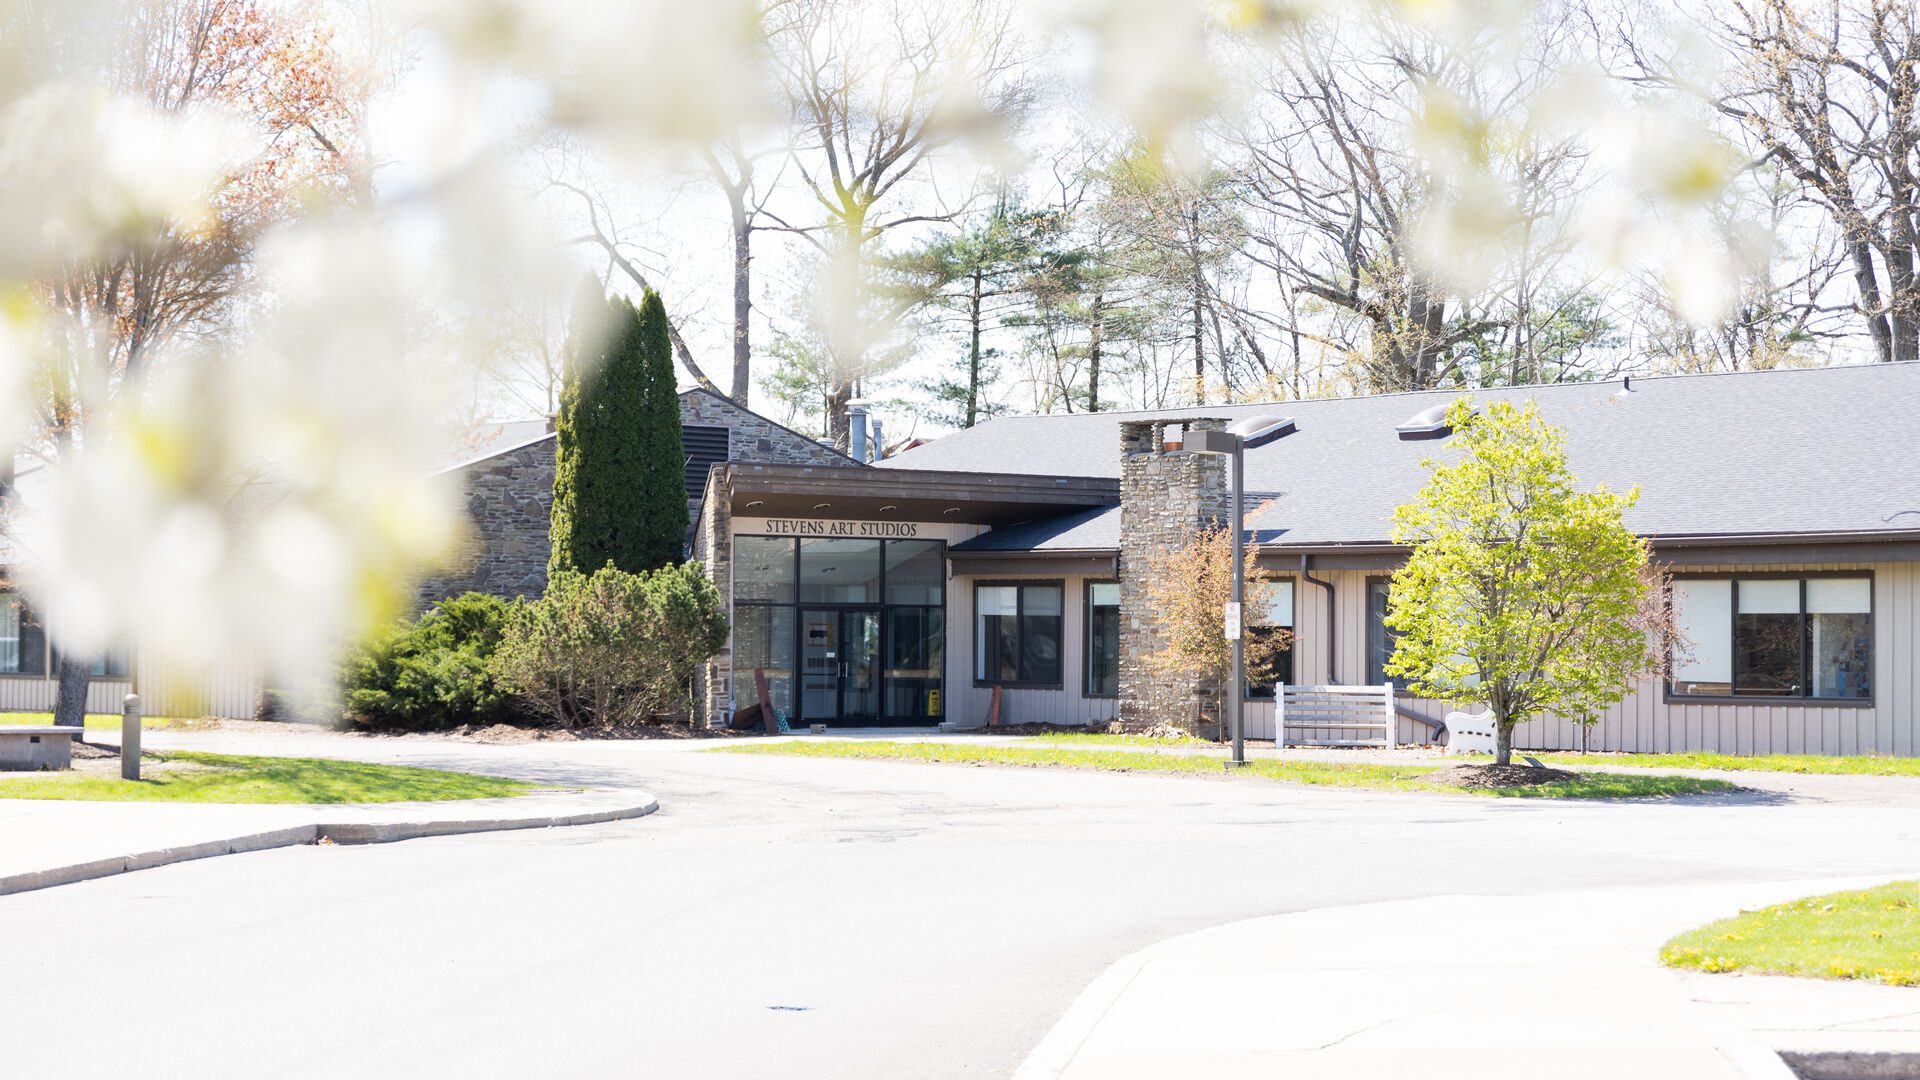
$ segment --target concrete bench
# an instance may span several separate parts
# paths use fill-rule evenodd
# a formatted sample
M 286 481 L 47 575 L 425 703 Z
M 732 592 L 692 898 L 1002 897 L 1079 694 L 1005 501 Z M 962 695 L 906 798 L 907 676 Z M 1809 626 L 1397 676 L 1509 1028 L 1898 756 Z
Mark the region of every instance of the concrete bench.
M 63 770 L 71 767 L 71 739 L 82 735 L 83 729 L 75 726 L 33 725 L 12 726 L 0 725 L 0 771 L 28 771 Z

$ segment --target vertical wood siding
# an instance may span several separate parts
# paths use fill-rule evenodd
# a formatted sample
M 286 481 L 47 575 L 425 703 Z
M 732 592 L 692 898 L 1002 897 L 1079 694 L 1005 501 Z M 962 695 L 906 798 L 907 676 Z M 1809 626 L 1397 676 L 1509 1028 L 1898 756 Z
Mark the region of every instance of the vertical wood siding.
M 1798 753 L 1920 755 L 1915 729 L 1920 726 L 1920 563 L 1832 563 L 1824 564 L 1686 567 L 1687 573 L 1872 570 L 1873 576 L 1875 690 L 1872 707 L 1780 703 L 1726 704 L 1665 702 L 1663 685 L 1649 680 L 1605 714 L 1586 735 L 1586 746 L 1594 750 L 1646 752 L 1708 751 L 1741 754 Z M 1333 581 L 1336 589 L 1335 670 L 1328 669 L 1325 599 L 1318 587 L 1302 582 L 1296 595 L 1296 679 L 1302 683 L 1326 680 L 1355 685 L 1366 680 L 1366 571 L 1330 571 L 1314 575 Z M 1549 716 L 1516 729 L 1516 746 L 1538 749 L 1581 749 L 1581 724 Z M 1248 707 L 1250 737 L 1272 738 L 1272 707 L 1263 703 Z M 1402 705 L 1439 720 L 1455 707 L 1444 701 L 1401 698 Z M 1427 726 L 1402 718 L 1399 738 L 1409 742 L 1433 741 Z
M 1117 698 L 1088 698 L 1082 693 L 1085 651 L 1085 582 L 1110 579 L 1065 575 L 1063 591 L 1062 688 L 1058 690 L 1006 689 L 1002 691 L 1001 723 L 1048 723 L 1078 725 L 1109 722 L 1117 717 Z M 992 688 L 974 686 L 975 631 L 973 606 L 976 581 L 1062 581 L 1063 575 L 1027 575 L 955 576 L 948 580 L 947 613 L 946 719 L 960 726 L 983 726 L 991 703 Z
M 1763 702 L 1748 704 L 1667 703 L 1661 683 L 1646 681 L 1585 733 L 1585 745 L 1593 750 L 1642 752 L 1699 751 L 1745 754 L 1793 753 L 1917 755 L 1920 745 L 1920 563 L 1835 563 L 1827 564 L 1686 567 L 1688 573 L 1865 570 L 1873 571 L 1875 697 L 1871 707 Z M 1367 636 L 1366 583 L 1375 571 L 1315 571 L 1314 576 L 1334 584 L 1334 624 L 1329 633 L 1326 594 L 1318 585 L 1295 578 L 1295 681 L 1359 684 L 1366 680 Z M 1080 693 L 1084 646 L 1084 577 L 1066 578 L 1063 690 L 1010 690 L 1002 692 L 1005 722 L 1087 723 L 1115 718 L 1117 702 L 1086 698 Z M 963 725 L 983 724 L 991 690 L 973 687 L 973 579 L 961 577 L 949 581 L 948 718 Z M 1529 749 L 1578 750 L 1583 744 L 1581 724 L 1549 716 L 1517 728 L 1516 745 Z M 1248 737 L 1274 738 L 1274 709 L 1270 701 L 1246 703 Z M 1445 701 L 1400 697 L 1401 705 L 1439 721 L 1456 707 Z M 1433 743 L 1436 733 L 1423 724 L 1402 717 L 1398 737 L 1404 743 Z M 1338 732 L 1302 729 L 1304 737 L 1334 737 Z
M 126 694 L 140 692 L 145 716 L 253 718 L 260 684 L 250 668 L 233 664 L 223 665 L 200 680 L 169 677 L 145 658 L 136 658 L 136 679 L 92 679 L 89 684 L 86 709 L 92 713 L 120 713 Z M 52 711 L 56 695 L 57 681 L 50 677 L 0 676 L 0 711 Z

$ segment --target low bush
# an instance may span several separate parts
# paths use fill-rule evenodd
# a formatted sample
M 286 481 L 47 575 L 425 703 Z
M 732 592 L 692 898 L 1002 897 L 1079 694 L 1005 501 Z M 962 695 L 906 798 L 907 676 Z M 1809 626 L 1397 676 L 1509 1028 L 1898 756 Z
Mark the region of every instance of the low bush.
M 630 725 L 661 717 L 690 715 L 692 680 L 699 665 L 719 651 L 727 639 L 728 623 L 720 595 L 699 564 L 690 562 L 633 575 L 608 565 L 588 576 L 569 570 L 553 574 L 542 598 L 513 608 L 491 668 L 496 680 L 528 710 L 564 727 Z
M 438 730 L 462 725 L 492 723 L 504 718 L 510 704 L 491 674 L 490 665 L 512 606 L 498 596 L 468 592 L 441 602 L 414 620 L 399 622 L 376 634 L 350 653 L 343 671 L 342 708 L 349 720 L 364 727 L 407 730 Z

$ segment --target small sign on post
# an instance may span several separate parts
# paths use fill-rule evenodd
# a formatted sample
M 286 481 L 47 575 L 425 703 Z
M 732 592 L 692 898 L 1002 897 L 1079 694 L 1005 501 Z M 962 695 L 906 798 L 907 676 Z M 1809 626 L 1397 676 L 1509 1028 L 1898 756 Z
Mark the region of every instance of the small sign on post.
M 1242 636 L 1242 603 L 1230 601 L 1224 604 L 1224 634 L 1225 640 L 1232 641 L 1239 640 Z
M 141 709 L 139 695 L 129 694 L 123 699 L 122 736 L 120 748 L 121 770 L 123 779 L 135 781 L 139 780 L 141 749 Z

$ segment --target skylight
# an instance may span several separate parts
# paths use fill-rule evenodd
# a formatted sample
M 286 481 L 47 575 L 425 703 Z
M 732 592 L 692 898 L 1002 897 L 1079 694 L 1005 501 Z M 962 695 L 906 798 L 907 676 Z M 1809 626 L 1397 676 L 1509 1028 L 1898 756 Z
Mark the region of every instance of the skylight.
M 1396 431 L 1402 440 L 1440 439 L 1451 435 L 1453 429 L 1446 422 L 1446 415 L 1452 403 L 1448 402 L 1432 406 L 1417 413 L 1396 427 Z
M 1250 448 L 1292 433 L 1295 429 L 1295 419 L 1269 414 L 1260 414 L 1239 421 L 1229 426 L 1228 431 L 1242 438 L 1246 446 Z

